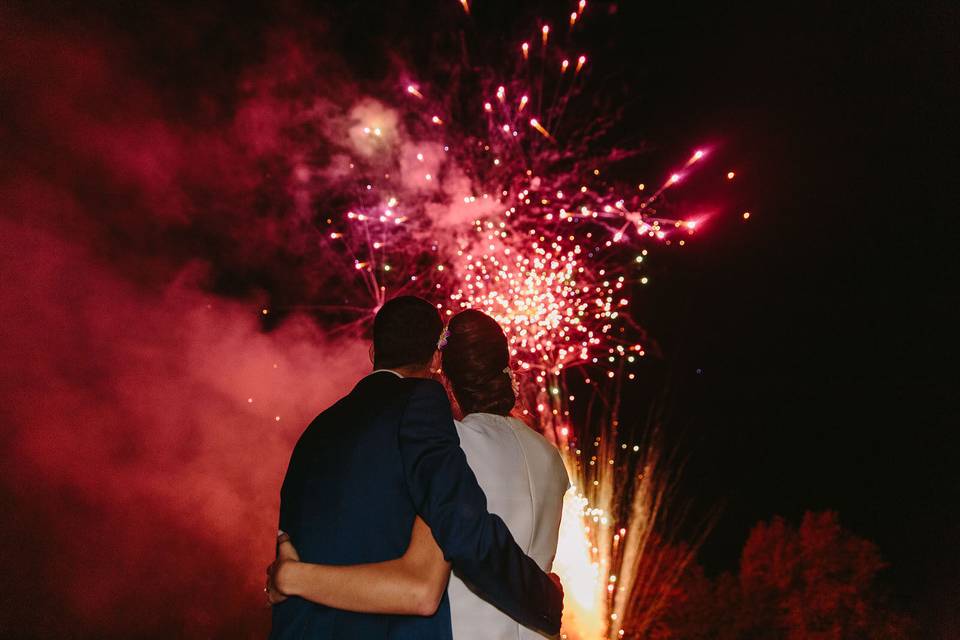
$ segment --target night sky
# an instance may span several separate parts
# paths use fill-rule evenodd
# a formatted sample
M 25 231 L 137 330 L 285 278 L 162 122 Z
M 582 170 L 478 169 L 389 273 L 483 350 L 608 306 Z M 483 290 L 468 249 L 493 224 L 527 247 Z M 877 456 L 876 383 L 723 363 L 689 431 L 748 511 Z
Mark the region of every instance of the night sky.
M 892 565 L 889 576 L 904 600 L 921 607 L 957 608 L 960 567 L 960 480 L 955 468 L 957 411 L 948 398 L 952 366 L 948 361 L 951 270 L 946 247 L 950 235 L 946 189 L 956 157 L 944 143 L 950 128 L 948 94 L 956 91 L 956 10 L 928 2 L 925 10 L 813 3 L 796 10 L 718 5 L 711 9 L 628 10 L 623 2 L 623 42 L 631 31 L 641 34 L 634 69 L 651 105 L 637 106 L 650 137 L 674 142 L 718 137 L 731 146 L 735 167 L 750 183 L 740 187 L 745 208 L 755 211 L 748 233 L 733 224 L 700 237 L 688 254 L 663 265 L 665 286 L 648 291 L 650 312 L 639 315 L 664 345 L 672 377 L 674 417 L 694 444 L 693 467 L 703 494 L 726 500 L 726 509 L 701 556 L 708 567 L 730 567 L 750 525 L 775 513 L 797 520 L 804 509 L 837 509 L 845 526 L 877 542 Z
M 904 603 L 924 609 L 956 607 L 960 593 L 960 475 L 955 470 L 957 412 L 947 398 L 951 375 L 947 358 L 950 273 L 946 244 L 952 228 L 944 185 L 956 155 L 943 143 L 957 82 L 957 9 L 940 2 L 920 7 L 846 6 L 818 2 L 793 8 L 745 3 L 710 4 L 590 3 L 599 27 L 589 30 L 591 61 L 610 73 L 592 78 L 594 90 L 624 92 L 622 135 L 650 146 L 648 168 L 661 171 L 704 140 L 719 144 L 722 160 L 738 173 L 737 186 L 726 206 L 754 214 L 747 225 L 730 215 L 682 250 L 654 255 L 651 285 L 639 294 L 633 312 L 664 349 L 664 359 L 648 376 L 670 429 L 690 455 L 686 490 L 702 505 L 726 505 L 700 556 L 712 571 L 734 569 L 750 527 L 778 513 L 797 522 L 805 510 L 837 510 L 848 529 L 877 542 L 892 566 L 887 577 Z M 391 3 L 392 11 L 359 7 L 335 12 L 347 56 L 360 72 L 377 78 L 380 57 L 398 49 L 428 59 L 451 12 L 430 10 L 431 3 Z M 504 50 L 521 37 L 515 31 L 543 14 L 545 3 L 475 2 L 472 13 L 480 32 L 501 33 Z M 414 40 L 402 24 L 422 35 Z
M 927 11 L 839 6 L 816 2 L 797 11 L 716 5 L 712 10 L 623 11 L 624 34 L 634 29 L 641 33 L 636 75 L 654 98 L 650 109 L 638 107 L 652 137 L 676 140 L 719 137 L 731 146 L 736 169 L 750 181 L 740 192 L 755 214 L 748 233 L 732 224 L 699 238 L 687 255 L 663 265 L 665 286 L 648 291 L 650 313 L 639 315 L 664 345 L 672 376 L 674 419 L 685 427 L 695 449 L 692 465 L 704 495 L 725 499 L 727 507 L 701 556 L 709 567 L 730 567 L 750 525 L 775 513 L 797 520 L 804 509 L 837 509 L 845 526 L 877 542 L 892 565 L 889 575 L 904 600 L 921 607 L 957 608 L 960 483 L 955 465 L 957 412 L 948 398 L 952 366 L 948 362 L 950 268 L 946 246 L 949 234 L 944 184 L 952 180 L 944 137 L 949 130 L 947 93 L 956 87 L 956 64 L 948 62 L 948 48 L 956 55 L 957 12 L 927 3 Z
M 787 9 L 775 3 L 712 3 L 697 7 L 687 3 L 589 2 L 593 23 L 582 40 L 595 70 L 591 90 L 623 113 L 616 130 L 626 141 L 648 147 L 628 168 L 646 176 L 661 176 L 702 143 L 716 149 L 717 168 L 738 173 L 717 199 L 725 213 L 685 247 L 651 252 L 651 284 L 636 293 L 632 311 L 664 352 L 645 372 L 648 391 L 671 437 L 689 457 L 683 490 L 703 512 L 724 505 L 699 558 L 711 574 L 734 569 L 749 529 L 778 514 L 797 522 L 805 510 L 836 510 L 847 529 L 876 542 L 891 565 L 885 578 L 901 602 L 934 628 L 960 605 L 960 487 L 954 394 L 956 360 L 948 347 L 955 329 L 949 318 L 956 306 L 952 246 L 956 202 L 947 195 L 955 179 L 957 149 L 951 143 L 958 78 L 960 11 L 940 0 L 895 7 L 814 2 Z M 130 57 L 125 62 L 152 90 L 165 113 L 175 113 L 197 131 L 219 116 L 196 96 L 208 93 L 212 104 L 230 104 L 238 70 L 265 57 L 264 33 L 313 20 L 325 25 L 323 46 L 341 56 L 330 77 L 348 76 L 365 90 L 385 83 L 394 57 L 419 67 L 458 46 L 449 26 L 465 20 L 457 2 L 391 2 L 254 4 L 226 11 L 200 7 L 178 13 L 167 6 L 63 3 L 18 8 L 20 35 L 50 28 L 50 42 L 112 37 Z M 276 270 L 249 266 L 226 250 L 216 223 L 172 231 L 119 218 L 109 232 L 90 232 L 102 261 L 124 267 L 125 276 L 147 291 L 197 254 L 215 256 L 219 269 L 200 288 L 227 299 L 263 290 L 271 300 L 294 301 L 307 285 L 282 279 L 297 268 L 296 259 Z M 562 21 L 565 5 L 474 0 L 472 36 L 490 45 L 492 56 L 506 55 L 539 15 Z M 66 182 L 53 139 L 17 127 L 29 120 L 23 100 L 0 131 L 25 162 L 0 160 L 0 169 L 13 178 L 36 169 Z M 7 480 L 3 502 L 21 507 L 27 496 Z M 50 513 L 28 516 L 15 531 L 47 526 Z M 83 176 L 77 199 L 90 203 L 97 178 Z M 163 258 L 137 261 L 115 257 L 131 249 Z

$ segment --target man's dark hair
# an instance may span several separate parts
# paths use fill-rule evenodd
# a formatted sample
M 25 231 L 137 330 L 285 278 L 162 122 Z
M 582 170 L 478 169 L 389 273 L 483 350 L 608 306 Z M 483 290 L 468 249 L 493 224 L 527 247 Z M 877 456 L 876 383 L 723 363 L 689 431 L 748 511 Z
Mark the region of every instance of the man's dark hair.
M 399 296 L 386 302 L 375 316 L 373 333 L 375 369 L 421 366 L 429 362 L 437 348 L 437 344 L 443 329 L 443 324 L 438 310 L 424 299 L 414 296 Z

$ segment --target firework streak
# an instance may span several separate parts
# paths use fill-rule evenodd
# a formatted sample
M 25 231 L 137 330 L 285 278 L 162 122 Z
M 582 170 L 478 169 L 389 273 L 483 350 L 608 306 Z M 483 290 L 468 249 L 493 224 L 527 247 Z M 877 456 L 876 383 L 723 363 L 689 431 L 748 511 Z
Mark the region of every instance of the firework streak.
M 632 152 L 603 149 L 599 143 L 610 124 L 603 117 L 579 118 L 576 103 L 587 87 L 590 67 L 586 54 L 565 50 L 560 42 L 585 22 L 585 2 L 577 4 L 561 30 L 542 23 L 529 41 L 517 42 L 513 70 L 502 75 L 482 66 L 469 65 L 470 77 L 441 90 L 404 78 L 387 104 L 365 100 L 350 110 L 345 153 L 334 157 L 322 178 L 338 196 L 327 201 L 318 239 L 326 265 L 341 280 L 339 290 L 354 288 L 370 294 L 362 302 L 332 307 L 365 323 L 387 297 L 410 293 L 432 298 L 447 317 L 466 307 L 482 310 L 497 319 L 508 335 L 527 419 L 561 449 L 575 486 L 567 496 L 556 565 L 566 587 L 565 637 L 589 640 L 642 635 L 651 629 L 668 593 L 692 558 L 693 548 L 664 545 L 663 521 L 673 479 L 655 438 L 620 432 L 616 412 L 621 386 L 635 380 L 631 365 L 647 354 L 643 331 L 630 319 L 631 291 L 648 281 L 642 270 L 650 247 L 662 244 L 683 245 L 704 219 L 671 215 L 663 197 L 708 156 L 705 150 L 693 150 L 687 161 L 654 185 L 613 183 L 604 178 L 606 169 Z M 610 410 L 580 426 L 571 417 L 567 373 L 574 371 L 604 399 Z M 294 167 L 294 181 L 311 182 L 311 165 L 306 161 Z M 468 23 L 471 6 L 461 1 Z

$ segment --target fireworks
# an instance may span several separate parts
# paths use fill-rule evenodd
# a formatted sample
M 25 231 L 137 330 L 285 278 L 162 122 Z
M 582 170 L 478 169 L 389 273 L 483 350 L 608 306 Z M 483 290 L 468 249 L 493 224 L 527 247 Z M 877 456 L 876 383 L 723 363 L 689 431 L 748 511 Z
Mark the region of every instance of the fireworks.
M 341 289 L 360 288 L 369 293 L 368 304 L 329 306 L 343 312 L 352 308 L 364 322 L 390 294 L 415 293 L 434 299 L 447 317 L 464 308 L 477 308 L 493 316 L 507 332 L 514 364 L 521 376 L 525 414 L 560 448 L 577 487 L 567 497 L 556 568 L 564 579 L 567 595 L 564 632 L 570 639 L 595 640 L 644 632 L 693 552 L 673 550 L 670 562 L 655 562 L 672 480 L 657 443 L 620 432 L 615 410 L 587 425 L 571 420 L 568 372 L 577 369 L 596 392 L 618 399 L 622 384 L 636 379 L 630 368 L 648 353 L 642 330 L 631 320 L 631 290 L 649 278 L 642 272 L 649 245 L 683 243 L 702 226 L 703 218 L 670 215 L 663 198 L 709 157 L 709 149 L 695 149 L 682 166 L 667 174 L 650 193 L 644 183 L 607 181 L 605 172 L 625 154 L 600 148 L 604 117 L 575 118 L 577 98 L 585 91 L 590 73 L 586 53 L 567 51 L 562 33 L 543 22 L 537 37 L 516 43 L 516 73 L 501 74 L 481 68 L 474 83 L 454 100 L 434 93 L 427 82 L 404 82 L 391 105 L 364 103 L 351 110 L 350 156 L 333 187 L 338 197 L 325 199 L 349 204 L 326 218 L 322 237 L 326 264 L 337 274 Z M 569 33 L 585 24 L 585 1 L 569 14 Z M 331 262 L 337 254 L 346 257 L 342 272 Z

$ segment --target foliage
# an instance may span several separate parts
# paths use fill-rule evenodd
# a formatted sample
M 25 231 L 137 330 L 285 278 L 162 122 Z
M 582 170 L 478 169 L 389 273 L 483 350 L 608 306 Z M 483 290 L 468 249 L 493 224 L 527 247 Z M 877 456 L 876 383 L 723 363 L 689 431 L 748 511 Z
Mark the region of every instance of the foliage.
M 743 549 L 738 575 L 724 574 L 712 580 L 696 565 L 687 572 L 651 638 L 694 640 L 846 640 L 850 639 L 899 640 L 911 637 L 911 620 L 891 607 L 880 583 L 880 575 L 885 566 L 876 544 L 843 529 L 835 512 L 807 512 L 798 529 L 780 517 L 755 525 Z

